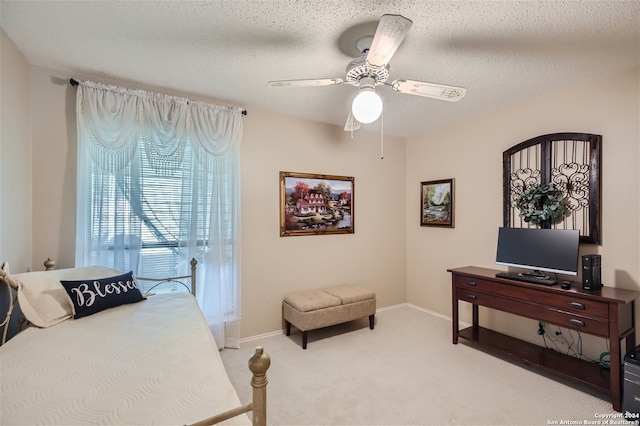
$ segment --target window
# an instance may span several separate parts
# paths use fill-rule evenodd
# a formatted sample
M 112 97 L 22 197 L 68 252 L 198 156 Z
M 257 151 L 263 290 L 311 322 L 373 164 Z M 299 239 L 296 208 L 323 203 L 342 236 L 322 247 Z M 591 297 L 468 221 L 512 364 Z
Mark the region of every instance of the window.
M 76 238 L 76 266 L 102 265 L 126 272 L 132 270 L 137 276 L 153 278 L 189 274 L 191 257 L 198 261 L 197 298 L 219 346 L 237 347 L 239 342 L 240 295 L 239 202 L 239 145 L 242 133 L 241 111 L 178 98 L 81 81 L 77 95 L 78 145 Z M 234 330 L 230 337 L 225 329 Z
M 186 274 L 190 254 L 194 255 L 201 264 L 208 245 L 209 218 L 211 209 L 210 196 L 204 189 L 213 187 L 213 174 L 201 173 L 195 177 L 192 172 L 193 153 L 189 146 L 185 147 L 181 166 L 170 170 L 151 163 L 148 151 L 154 148 L 140 144 L 135 160 L 140 166 L 140 176 L 132 177 L 130 171 L 124 170 L 113 173 L 105 173 L 94 163 L 89 164 L 91 203 L 88 221 L 89 240 L 96 243 L 91 251 L 90 264 L 101 264 L 134 271 L 136 275 L 147 277 L 162 277 Z M 191 227 L 196 234 L 193 243 L 196 251 L 188 250 L 192 238 Z M 190 211 L 194 205 L 199 206 L 197 212 Z M 200 185 L 198 191 L 193 187 Z

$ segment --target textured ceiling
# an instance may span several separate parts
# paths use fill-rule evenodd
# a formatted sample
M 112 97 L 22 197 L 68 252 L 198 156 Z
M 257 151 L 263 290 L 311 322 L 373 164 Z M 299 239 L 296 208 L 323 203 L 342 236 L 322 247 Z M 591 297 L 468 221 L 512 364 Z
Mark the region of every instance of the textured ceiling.
M 354 0 L 326 1 L 314 0 L 232 1 L 0 1 L 1 26 L 33 65 L 66 71 L 70 77 L 88 75 L 125 82 L 128 87 L 139 85 L 213 99 L 220 103 L 247 108 L 250 116 L 252 107 L 343 126 L 356 88 L 348 85 L 300 88 L 267 88 L 268 80 L 344 77 L 347 64 L 358 55 L 354 41 L 375 31 L 377 20 L 384 14 L 400 14 L 414 21 L 411 30 L 390 63 L 390 81 L 402 78 L 467 87 L 467 96 L 455 103 L 396 93 L 385 87 L 378 88 L 384 103 L 384 133 L 396 136 L 411 136 L 478 112 L 518 102 L 561 88 L 638 67 L 640 63 L 640 1 L 368 1 Z M 380 131 L 380 121 L 362 126 L 364 130 Z

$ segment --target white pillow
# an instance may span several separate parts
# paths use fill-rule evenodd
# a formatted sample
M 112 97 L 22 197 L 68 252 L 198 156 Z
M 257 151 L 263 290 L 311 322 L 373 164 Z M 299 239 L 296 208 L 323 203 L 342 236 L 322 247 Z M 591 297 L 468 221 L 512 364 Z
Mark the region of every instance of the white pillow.
M 44 328 L 54 325 L 73 316 L 73 307 L 63 286 L 60 281 L 65 280 L 96 279 L 121 274 L 121 271 L 99 266 L 89 266 L 91 267 L 72 268 L 49 271 L 43 271 L 31 272 L 9 275 L 5 277 L 17 290 L 18 301 L 21 309 L 27 320 L 33 325 Z

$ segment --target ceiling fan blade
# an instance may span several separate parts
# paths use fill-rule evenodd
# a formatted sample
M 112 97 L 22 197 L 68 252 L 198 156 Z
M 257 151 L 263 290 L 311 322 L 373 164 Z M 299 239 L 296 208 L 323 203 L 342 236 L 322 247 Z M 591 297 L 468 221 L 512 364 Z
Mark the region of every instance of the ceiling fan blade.
M 405 37 L 412 25 L 412 21 L 400 15 L 392 15 L 388 14 L 383 16 L 380 20 L 367 56 L 367 62 L 372 66 L 382 67 L 389 63 L 390 60 Z
M 353 115 L 350 107 L 349 112 L 344 129 L 346 131 L 353 131 L 357 130 L 361 128 L 361 123 L 355 119 Z
M 291 80 L 269 81 L 267 86 L 278 87 L 301 87 L 324 86 L 329 86 L 342 84 L 344 82 L 343 79 L 337 78 L 332 78 L 330 79 L 311 79 Z
M 402 93 L 427 97 L 454 102 L 459 100 L 467 94 L 465 88 L 426 82 L 410 80 L 397 80 L 390 84 L 393 90 Z

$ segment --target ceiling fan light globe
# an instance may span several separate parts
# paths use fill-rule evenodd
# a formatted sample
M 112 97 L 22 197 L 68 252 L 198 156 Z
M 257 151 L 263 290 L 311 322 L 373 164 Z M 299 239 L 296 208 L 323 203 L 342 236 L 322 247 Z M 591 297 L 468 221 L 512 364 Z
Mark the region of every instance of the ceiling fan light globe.
M 383 107 L 382 100 L 375 90 L 367 87 L 361 89 L 352 102 L 352 112 L 355 119 L 360 123 L 367 124 L 374 122 L 380 117 Z

